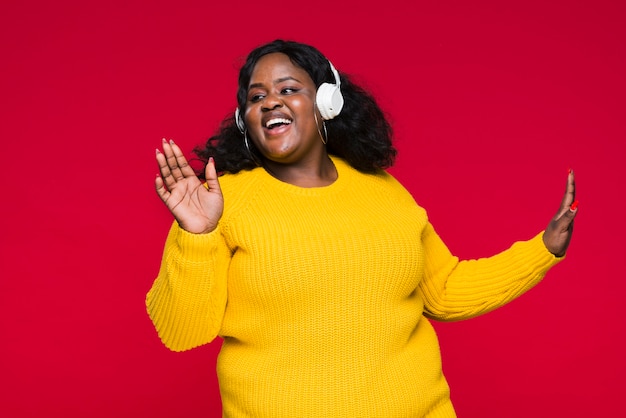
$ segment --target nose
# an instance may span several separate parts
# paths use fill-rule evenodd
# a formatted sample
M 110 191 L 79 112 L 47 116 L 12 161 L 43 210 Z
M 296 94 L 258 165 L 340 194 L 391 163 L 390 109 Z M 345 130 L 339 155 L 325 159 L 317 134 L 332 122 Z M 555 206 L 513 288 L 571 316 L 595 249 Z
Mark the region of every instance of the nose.
M 267 111 L 275 109 L 279 107 L 282 107 L 283 103 L 279 96 L 276 94 L 272 93 L 268 93 L 264 99 L 262 105 L 262 109 Z

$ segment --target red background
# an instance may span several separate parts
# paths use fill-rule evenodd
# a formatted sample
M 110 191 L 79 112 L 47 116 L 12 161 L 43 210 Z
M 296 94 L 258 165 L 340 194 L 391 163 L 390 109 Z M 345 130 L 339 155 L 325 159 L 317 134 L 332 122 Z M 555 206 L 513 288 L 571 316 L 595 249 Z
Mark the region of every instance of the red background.
M 540 231 L 558 208 L 569 166 L 576 170 L 580 211 L 568 258 L 549 272 L 546 280 L 519 300 L 487 316 L 452 324 L 438 324 L 445 369 L 459 417 L 568 417 L 613 416 L 623 409 L 626 337 L 624 262 L 624 189 L 622 181 L 625 160 L 626 18 L 624 1 L 524 1 L 516 5 L 500 1 L 387 1 L 367 6 L 362 1 L 289 3 L 240 1 L 226 2 L 107 1 L 3 2 L 0 11 L 1 250 L 0 255 L 0 417 L 218 417 L 220 408 L 214 368 L 219 342 L 180 355 L 168 351 L 158 339 L 146 315 L 143 299 L 158 269 L 162 247 L 171 219 L 153 191 L 154 151 L 162 137 L 174 138 L 188 152 L 213 132 L 220 120 L 234 110 L 237 69 L 251 48 L 279 37 L 311 43 L 327 55 L 340 70 L 352 74 L 374 93 L 394 124 L 400 156 L 393 172 L 427 210 L 438 231 L 453 252 L 465 259 L 490 255 Z

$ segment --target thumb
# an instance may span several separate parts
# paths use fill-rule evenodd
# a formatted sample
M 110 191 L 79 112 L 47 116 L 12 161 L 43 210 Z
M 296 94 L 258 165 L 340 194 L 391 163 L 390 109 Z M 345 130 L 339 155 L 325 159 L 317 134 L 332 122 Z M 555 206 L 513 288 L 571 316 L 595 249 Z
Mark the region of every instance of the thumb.
M 221 194 L 221 190 L 213 157 L 210 157 L 208 162 L 205 168 L 205 177 L 208 188 L 210 192 L 216 192 Z
M 574 204 L 559 216 L 554 218 L 548 225 L 544 233 L 543 240 L 546 247 L 551 253 L 558 257 L 563 256 L 566 252 L 570 242 L 573 232 L 574 220 L 578 211 L 577 204 Z
M 569 206 L 561 206 L 560 210 L 554 216 L 550 222 L 552 229 L 556 231 L 564 231 L 568 229 L 573 222 L 576 215 L 578 211 L 578 200 L 576 200 Z
M 557 224 L 559 225 L 559 229 L 566 230 L 570 229 L 578 212 L 578 200 L 576 200 L 565 210 L 557 220 Z

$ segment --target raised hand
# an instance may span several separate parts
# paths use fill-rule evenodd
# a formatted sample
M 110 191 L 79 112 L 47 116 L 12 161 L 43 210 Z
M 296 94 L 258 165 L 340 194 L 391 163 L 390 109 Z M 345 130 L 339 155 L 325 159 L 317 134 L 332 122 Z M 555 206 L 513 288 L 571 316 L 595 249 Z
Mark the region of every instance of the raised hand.
M 162 142 L 163 152 L 156 150 L 156 159 L 161 173 L 156 176 L 155 183 L 156 192 L 174 216 L 180 227 L 191 233 L 201 234 L 211 232 L 216 228 L 223 211 L 224 203 L 213 159 L 210 159 L 205 169 L 205 175 L 208 188 L 204 187 L 187 161 L 181 150 L 172 140 L 167 142 L 164 138 Z
M 566 190 L 559 210 L 549 223 L 544 233 L 543 240 L 548 250 L 556 256 L 561 256 L 565 255 L 571 239 L 573 230 L 574 219 L 578 211 L 578 202 L 575 198 L 575 180 L 574 173 L 571 169 L 568 175 Z

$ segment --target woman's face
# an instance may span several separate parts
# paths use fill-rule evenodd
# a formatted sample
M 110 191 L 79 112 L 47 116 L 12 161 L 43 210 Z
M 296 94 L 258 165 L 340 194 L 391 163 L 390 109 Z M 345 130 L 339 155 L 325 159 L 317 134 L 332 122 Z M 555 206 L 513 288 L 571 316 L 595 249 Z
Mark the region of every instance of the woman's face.
M 316 86 L 306 71 L 294 65 L 286 54 L 278 53 L 271 53 L 259 59 L 253 70 L 248 88 L 246 109 L 244 117 L 249 136 L 264 157 L 272 161 L 287 164 L 296 164 L 318 156 L 320 152 L 325 152 L 314 115 L 317 110 L 315 106 Z M 317 118 L 321 122 L 320 114 L 316 114 Z

